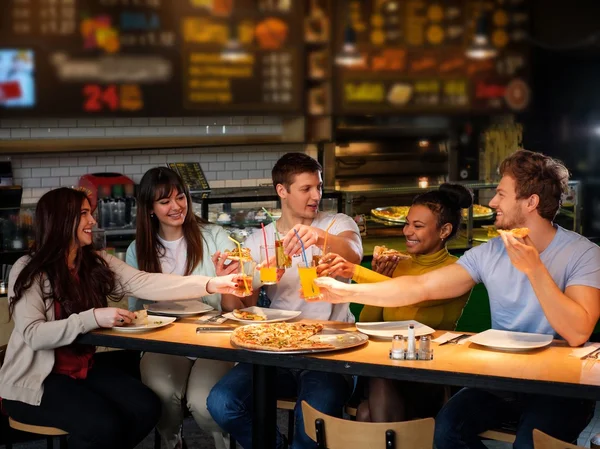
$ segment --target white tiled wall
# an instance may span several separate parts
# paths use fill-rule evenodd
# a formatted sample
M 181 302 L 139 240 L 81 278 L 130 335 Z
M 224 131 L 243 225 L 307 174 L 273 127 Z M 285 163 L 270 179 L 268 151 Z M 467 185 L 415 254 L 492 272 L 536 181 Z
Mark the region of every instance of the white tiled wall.
M 102 172 L 116 172 L 125 174 L 138 183 L 144 172 L 151 168 L 170 162 L 200 162 L 212 188 L 227 187 L 248 187 L 271 182 L 271 170 L 276 160 L 287 152 L 306 152 L 316 158 L 315 149 L 306 149 L 303 144 L 282 144 L 274 145 L 230 146 L 109 151 L 15 154 L 0 155 L 0 160 L 10 159 L 13 166 L 14 184 L 23 186 L 23 203 L 33 203 L 51 188 L 76 185 L 80 176 L 87 173 Z M 278 117 L 204 117 L 197 118 L 104 119 L 100 120 L 61 119 L 57 120 L 0 120 L 0 139 L 64 138 L 125 136 L 132 137 L 154 135 L 201 135 L 196 133 L 210 134 L 217 129 L 226 134 L 248 135 L 267 134 L 282 134 L 282 120 Z
M 32 120 L 0 120 L 0 140 L 17 140 L 40 139 L 139 137 L 158 136 L 200 136 L 223 135 L 276 135 L 282 133 L 282 121 L 280 117 L 268 116 L 234 116 L 232 117 L 215 117 L 131 118 L 109 119 L 54 119 Z

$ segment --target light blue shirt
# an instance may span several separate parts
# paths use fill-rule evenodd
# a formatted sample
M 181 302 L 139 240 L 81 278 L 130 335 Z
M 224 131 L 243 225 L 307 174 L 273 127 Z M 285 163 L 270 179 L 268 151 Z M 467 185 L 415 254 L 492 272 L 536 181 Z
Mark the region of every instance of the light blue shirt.
M 483 283 L 487 289 L 490 301 L 492 329 L 558 335 L 549 323 L 526 275 L 513 266 L 502 240 L 498 237 L 468 251 L 456 262 L 466 269 L 476 283 Z M 581 235 L 555 225 L 557 231 L 552 241 L 540 255 L 541 260 L 560 290 L 564 292 L 567 287 L 576 285 L 600 288 L 600 248 Z
M 232 250 L 235 245 L 228 237 L 227 232 L 220 226 L 209 224 L 201 226 L 201 231 L 203 239 L 203 259 L 193 271 L 192 275 L 216 276 L 216 270 L 211 258 L 216 251 Z M 211 306 L 216 310 L 221 310 L 221 294 L 210 294 L 201 298 L 203 302 Z M 128 248 L 126 255 L 126 263 L 137 269 L 138 265 L 135 244 L 135 239 Z M 129 297 L 128 304 L 129 310 L 134 311 L 143 309 L 143 304 L 148 304 L 154 302 L 133 297 Z M 188 257 L 185 253 L 180 257 Z

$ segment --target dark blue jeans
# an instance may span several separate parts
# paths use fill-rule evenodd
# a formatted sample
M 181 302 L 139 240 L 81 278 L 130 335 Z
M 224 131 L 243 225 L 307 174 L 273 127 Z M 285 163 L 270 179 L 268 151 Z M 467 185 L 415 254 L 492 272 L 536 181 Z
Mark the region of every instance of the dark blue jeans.
M 276 390 L 278 397 L 288 398 L 296 396 L 294 439 L 292 445 L 293 449 L 309 449 L 316 448 L 316 444 L 304 432 L 304 423 L 301 410 L 301 401 L 305 401 L 318 410 L 329 415 L 341 417 L 343 407 L 352 392 L 350 384 L 342 375 L 331 373 L 301 370 L 278 369 Z M 253 402 L 252 387 L 253 375 L 252 364 L 238 364 L 222 378 L 213 388 L 207 400 L 207 407 L 214 420 L 225 431 L 231 434 L 240 444 L 245 449 L 252 449 L 252 418 Z M 277 429 L 277 448 L 283 448 L 283 437 Z
M 439 449 L 485 449 L 486 447 L 477 435 L 484 431 L 500 427 L 502 423 L 511 422 L 517 423 L 517 434 L 513 449 L 533 449 L 532 430 L 537 429 L 566 442 L 574 441 L 592 418 L 595 404 L 591 401 L 568 398 L 526 394 L 517 394 L 514 399 L 504 399 L 484 390 L 464 388 L 450 399 L 436 417 L 435 430 L 435 446 Z

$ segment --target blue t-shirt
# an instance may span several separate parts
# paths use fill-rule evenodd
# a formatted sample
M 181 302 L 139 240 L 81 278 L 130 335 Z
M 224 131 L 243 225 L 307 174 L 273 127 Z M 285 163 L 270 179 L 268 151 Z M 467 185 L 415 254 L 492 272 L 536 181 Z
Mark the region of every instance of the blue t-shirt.
M 558 335 L 547 319 L 526 275 L 513 266 L 508 255 L 502 239 L 498 237 L 468 251 L 456 262 L 466 269 L 474 281 L 485 285 L 489 296 L 493 329 Z M 564 292 L 567 286 L 578 285 L 600 288 L 600 248 L 584 237 L 574 232 L 566 230 L 559 226 L 555 226 L 557 230 L 553 240 L 539 256 L 560 290 Z

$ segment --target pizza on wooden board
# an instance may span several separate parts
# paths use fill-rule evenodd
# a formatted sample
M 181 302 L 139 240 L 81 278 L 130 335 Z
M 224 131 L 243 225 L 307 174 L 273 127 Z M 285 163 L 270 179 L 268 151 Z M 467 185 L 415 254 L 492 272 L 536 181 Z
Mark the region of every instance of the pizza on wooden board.
M 530 230 L 528 229 L 530 228 L 512 228 L 514 229 L 506 230 L 497 230 L 498 233 L 503 234 L 511 234 L 513 237 L 518 238 L 524 238 L 529 235 Z
M 324 326 L 318 323 L 314 324 L 298 323 L 273 323 L 271 324 L 253 324 L 237 328 L 231 335 L 231 342 L 236 346 L 248 349 L 279 352 L 277 351 L 293 351 L 335 348 L 330 344 L 320 342 L 311 338 L 323 330 Z

